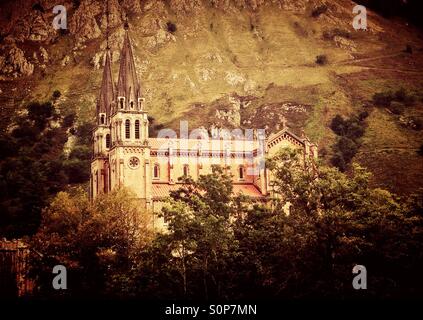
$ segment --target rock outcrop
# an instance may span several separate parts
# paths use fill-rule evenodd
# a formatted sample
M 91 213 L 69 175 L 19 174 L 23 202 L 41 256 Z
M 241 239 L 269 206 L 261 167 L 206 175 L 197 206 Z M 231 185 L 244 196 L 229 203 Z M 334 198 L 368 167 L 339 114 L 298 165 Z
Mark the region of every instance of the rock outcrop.
M 0 55 L 0 75 L 4 78 L 16 78 L 22 76 L 28 76 L 33 74 L 34 70 L 34 65 L 28 61 L 23 50 L 13 44 L 13 45 L 9 47 L 5 50 L 4 54 Z

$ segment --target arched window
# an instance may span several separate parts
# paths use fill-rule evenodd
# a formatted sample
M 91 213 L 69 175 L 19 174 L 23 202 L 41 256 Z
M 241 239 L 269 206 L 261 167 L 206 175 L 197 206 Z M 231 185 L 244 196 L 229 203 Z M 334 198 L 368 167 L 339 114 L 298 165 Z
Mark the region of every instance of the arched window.
M 123 98 L 120 98 L 120 108 L 123 109 L 124 107 L 124 102 L 123 104 L 124 100 Z
M 140 122 L 141 121 L 137 120 L 135 122 L 135 139 L 140 139 Z
M 131 100 L 130 105 L 131 109 L 135 108 L 134 107 L 134 102 L 132 101 Z
M 189 174 L 189 165 L 185 164 L 187 165 L 184 165 L 183 170 L 183 174 L 186 178 Z
M 244 179 L 244 168 L 245 167 L 241 166 L 239 168 L 239 179 L 242 180 Z
M 126 120 L 125 123 L 125 135 L 126 139 L 130 139 L 130 120 Z
M 105 115 L 103 114 L 101 114 L 100 121 L 101 124 L 105 124 Z
M 153 178 L 155 179 L 159 179 L 160 175 L 160 169 L 159 164 L 156 163 L 154 166 L 153 171 Z
M 106 148 L 110 148 L 111 144 L 111 141 L 110 134 L 107 134 L 106 137 Z

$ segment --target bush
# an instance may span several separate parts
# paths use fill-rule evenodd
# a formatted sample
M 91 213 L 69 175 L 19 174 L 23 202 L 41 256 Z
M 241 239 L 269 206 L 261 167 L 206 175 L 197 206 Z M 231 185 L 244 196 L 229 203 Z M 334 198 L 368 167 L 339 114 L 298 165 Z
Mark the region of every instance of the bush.
M 346 137 L 347 137 L 355 141 L 362 137 L 364 134 L 365 130 L 364 126 L 362 122 L 358 121 L 358 119 L 351 119 L 346 122 Z
M 407 95 L 404 100 L 404 103 L 406 106 L 410 106 L 414 105 L 415 101 L 415 97 L 411 95 Z
M 400 89 L 395 92 L 395 100 L 400 102 L 404 102 L 405 101 L 407 97 L 407 93 L 405 89 L 403 88 Z
M 342 153 L 337 152 L 331 159 L 331 164 L 336 167 L 342 172 L 345 172 L 347 167 L 347 165 L 343 156 Z
M 87 146 L 85 146 L 77 145 L 79 146 L 75 146 L 73 150 L 71 151 L 69 155 L 69 159 L 86 160 L 90 160 L 91 158 L 91 148 Z
M 401 103 L 396 101 L 393 101 L 389 109 L 393 114 L 398 115 L 402 114 L 404 107 L 405 106 Z
M 394 99 L 394 94 L 390 91 L 386 91 L 388 92 L 382 92 L 376 93 L 374 94 L 372 99 L 373 99 L 374 104 L 385 107 L 388 107 Z
M 318 55 L 316 58 L 316 59 L 315 63 L 319 65 L 326 65 L 328 62 L 327 56 L 325 55 Z
M 166 25 L 167 27 L 167 31 L 171 33 L 175 33 L 177 30 L 177 28 L 175 24 L 169 21 L 169 23 L 168 21 Z
M 76 116 L 75 112 L 64 117 L 62 123 L 63 127 L 68 128 L 72 127 L 74 123 L 76 118 Z
M 84 183 L 89 180 L 90 170 L 89 161 L 84 161 L 76 159 L 73 159 L 66 161 L 63 163 L 65 172 L 67 176 L 69 181 L 68 182 L 72 184 L 75 184 Z
M 94 129 L 94 125 L 92 123 L 88 122 L 85 123 L 83 123 L 80 125 L 78 127 L 75 134 L 78 139 L 78 144 L 87 145 L 91 145 L 92 131 Z
M 360 121 L 364 121 L 369 115 L 368 111 L 364 111 L 360 113 L 358 117 Z
M 55 90 L 52 95 L 53 99 L 55 99 L 55 100 L 59 98 L 60 98 L 61 94 L 62 93 L 58 90 Z
M 344 135 L 346 130 L 345 129 L 345 122 L 343 118 L 339 115 L 336 115 L 332 120 L 330 127 L 337 135 Z
M 342 154 L 344 159 L 346 163 L 349 163 L 355 155 L 358 149 L 358 147 L 356 143 L 351 139 L 346 137 L 340 137 L 336 145 L 335 144 L 335 149 L 339 151 Z
M 311 16 L 315 18 L 319 17 L 322 14 L 326 13 L 328 9 L 327 5 L 323 5 L 325 4 L 322 5 L 318 7 L 313 10 Z

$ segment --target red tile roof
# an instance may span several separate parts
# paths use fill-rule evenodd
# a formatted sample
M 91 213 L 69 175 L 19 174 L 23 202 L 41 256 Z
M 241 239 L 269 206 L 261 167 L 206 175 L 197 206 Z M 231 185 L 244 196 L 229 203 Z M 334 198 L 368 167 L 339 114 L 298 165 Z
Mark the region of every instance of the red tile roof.
M 156 183 L 152 183 L 152 196 L 154 200 L 157 200 L 169 197 L 170 192 L 177 190 L 181 187 L 181 184 L 176 184 Z M 242 194 L 249 197 L 254 198 L 263 198 L 263 196 L 256 186 L 249 184 L 233 184 L 233 190 L 234 194 Z

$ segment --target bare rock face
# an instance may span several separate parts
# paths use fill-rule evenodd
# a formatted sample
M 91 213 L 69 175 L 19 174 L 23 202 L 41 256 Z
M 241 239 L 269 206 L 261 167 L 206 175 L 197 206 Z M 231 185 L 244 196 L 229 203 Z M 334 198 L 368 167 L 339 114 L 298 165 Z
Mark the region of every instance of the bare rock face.
M 130 12 L 135 14 L 139 14 L 142 12 L 140 0 L 123 0 L 122 4 L 120 5 L 127 11 L 125 12 Z
M 122 25 L 123 19 L 124 16 L 123 11 L 118 1 L 119 0 L 109 0 L 109 27 L 112 28 Z M 104 0 L 101 15 L 101 30 L 105 31 L 107 27 L 107 4 Z
M 178 14 L 184 14 L 191 13 L 193 12 L 201 7 L 201 1 L 199 0 L 170 0 L 170 7 Z
M 47 63 L 49 61 L 49 57 L 48 53 L 46 49 L 42 47 L 40 47 L 40 52 L 42 61 L 45 63 Z
M 27 40 L 36 41 L 46 41 L 54 37 L 56 32 L 52 26 L 53 16 L 52 10 L 48 11 L 44 10 L 42 6 L 35 7 L 39 9 L 31 9 L 31 7 L 26 4 L 14 10 L 22 14 L 15 17 L 12 17 L 9 24 L 6 28 L 17 42 L 22 42 Z
M 78 42 L 83 42 L 87 40 L 98 38 L 101 34 L 101 32 L 95 17 L 100 14 L 102 10 L 99 2 L 92 0 L 81 1 L 80 5 L 73 15 L 69 28 L 71 33 L 75 36 Z
M 8 78 L 12 77 L 15 78 L 22 76 L 28 76 L 33 74 L 34 70 L 34 65 L 32 64 L 26 59 L 25 54 L 22 50 L 15 45 L 13 45 L 6 50 L 4 55 L 0 55 L 0 73 L 3 77 Z

